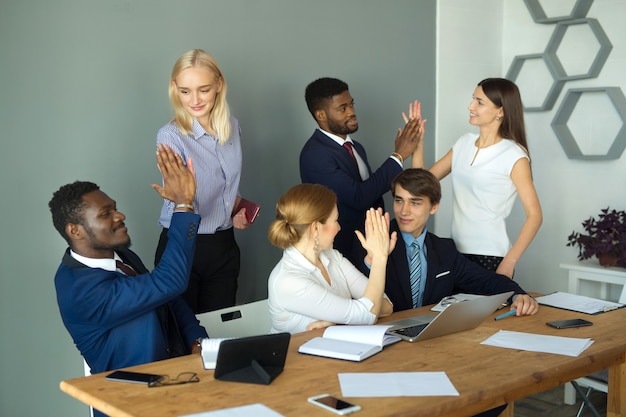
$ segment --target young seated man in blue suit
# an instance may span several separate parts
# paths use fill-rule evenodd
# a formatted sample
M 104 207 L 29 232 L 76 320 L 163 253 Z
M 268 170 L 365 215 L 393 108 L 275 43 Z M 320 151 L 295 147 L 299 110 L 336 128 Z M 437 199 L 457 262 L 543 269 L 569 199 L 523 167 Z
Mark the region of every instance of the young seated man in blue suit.
M 533 315 L 538 311 L 538 304 L 535 299 L 526 294 L 522 288 L 508 277 L 491 272 L 468 260 L 459 252 L 451 239 L 441 238 L 427 231 L 425 226 L 429 216 L 437 212 L 441 196 L 440 183 L 432 173 L 423 169 L 407 169 L 395 177 L 391 184 L 395 219 L 390 223 L 390 233 L 396 233 L 397 241 L 388 259 L 386 281 L 386 293 L 394 305 L 394 311 L 398 311 L 436 303 L 444 297 L 462 292 L 480 294 L 495 294 L 510 291 L 515 291 L 511 307 L 517 309 L 516 315 Z M 482 417 L 494 417 L 499 415 L 507 405 L 503 405 L 476 415 Z
M 116 203 L 91 182 L 76 182 L 62 186 L 54 195 L 49 205 L 55 227 L 69 245 L 55 276 L 57 299 L 63 322 L 93 373 L 97 373 L 155 361 L 199 351 L 198 340 L 208 335 L 187 304 L 180 296 L 186 290 L 200 217 L 192 212 L 196 186 L 191 160 L 186 167 L 181 158 L 162 145 L 157 152 L 157 161 L 164 180 L 163 187 L 153 184 L 159 195 L 174 202 L 176 206 L 168 236 L 169 240 L 161 263 L 150 273 L 136 254 L 130 250 L 130 239 L 124 222 L 125 216 L 117 210 Z M 104 415 L 95 410 L 96 415 Z
M 386 281 L 386 293 L 394 305 L 394 312 L 437 303 L 443 298 L 458 293 L 491 294 L 515 291 L 511 307 L 515 308 L 518 316 L 535 314 L 538 310 L 538 303 L 531 297 L 514 281 L 505 276 L 489 271 L 465 258 L 457 249 L 452 239 L 441 238 L 427 231 L 425 226 L 429 216 L 437 212 L 441 196 L 440 182 L 428 170 L 414 168 L 405 170 L 394 178 L 391 184 L 394 218 L 390 225 L 390 232 L 397 234 L 397 242 L 388 259 Z
M 367 210 L 372 207 L 384 208 L 382 196 L 389 190 L 389 184 L 395 175 L 402 171 L 403 161 L 411 155 L 424 134 L 424 120 L 420 118 L 419 104 L 416 100 L 416 114 L 396 136 L 394 151 L 375 172 L 371 170 L 364 147 L 349 136 L 358 130 L 358 126 L 353 99 L 345 82 L 332 78 L 321 78 L 309 84 L 306 89 L 305 97 L 308 108 L 319 127 L 305 144 L 300 155 L 300 173 L 302 182 L 322 184 L 333 190 L 337 196 L 340 230 L 334 241 L 334 248 L 338 250 L 358 268 L 367 273 L 363 261 L 365 252 L 353 231 L 363 229 Z

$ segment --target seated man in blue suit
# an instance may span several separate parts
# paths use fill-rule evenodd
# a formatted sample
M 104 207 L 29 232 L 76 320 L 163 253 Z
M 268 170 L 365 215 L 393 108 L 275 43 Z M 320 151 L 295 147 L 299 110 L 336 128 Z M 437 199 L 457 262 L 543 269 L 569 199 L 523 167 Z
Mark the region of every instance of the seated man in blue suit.
M 514 291 L 511 309 L 515 308 L 517 316 L 537 314 L 538 306 L 536 300 L 525 293 L 517 283 L 505 276 L 494 273 L 468 260 L 459 252 L 451 239 L 441 238 L 427 231 L 425 226 L 429 216 L 438 210 L 441 194 L 440 183 L 431 172 L 421 169 L 407 169 L 394 178 L 391 184 L 395 219 L 390 223 L 390 233 L 396 233 L 397 241 L 388 259 L 385 292 L 394 305 L 394 312 L 436 303 L 444 297 L 459 293 L 492 294 Z M 476 415 L 482 417 L 494 417 L 499 415 L 507 405 L 503 405 Z
M 363 261 L 365 252 L 353 231 L 363 229 L 367 210 L 372 207 L 383 207 L 383 196 L 389 189 L 389 184 L 393 177 L 402 171 L 403 161 L 411 155 L 424 134 L 424 122 L 418 109 L 415 115 L 396 136 L 394 151 L 375 172 L 371 170 L 364 147 L 349 136 L 358 130 L 358 124 L 354 107 L 354 101 L 345 82 L 332 78 L 321 78 L 309 84 L 306 89 L 305 97 L 308 108 L 319 127 L 303 147 L 300 156 L 300 173 L 302 182 L 322 184 L 333 190 L 337 194 L 340 230 L 334 241 L 334 248 L 338 250 L 356 266 L 367 274 Z M 415 102 L 417 110 L 419 103 Z
M 208 335 L 186 303 L 180 296 L 186 290 L 200 217 L 192 212 L 196 186 L 191 160 L 186 167 L 181 158 L 162 145 L 157 152 L 157 162 L 164 179 L 163 187 L 152 184 L 160 195 L 177 204 L 169 231 L 167 247 L 160 264 L 150 273 L 136 254 L 129 249 L 130 239 L 124 222 L 125 216 L 117 210 L 116 203 L 91 182 L 76 182 L 62 186 L 54 195 L 49 205 L 55 227 L 69 244 L 55 277 L 57 299 L 63 321 L 74 342 L 93 372 L 97 373 L 155 361 L 199 351 L 198 340 Z
M 496 274 L 468 260 L 457 250 L 453 240 L 439 237 L 427 231 L 425 226 L 429 216 L 437 212 L 441 196 L 440 182 L 429 171 L 422 169 L 407 169 L 394 178 L 391 184 L 393 199 L 394 218 L 390 225 L 390 232 L 397 234 L 397 243 L 388 258 L 386 280 L 386 293 L 394 305 L 394 312 L 437 303 L 444 297 L 463 292 L 477 294 L 494 294 L 515 291 L 511 308 L 515 308 L 518 316 L 535 314 L 538 310 L 538 303 L 531 297 L 514 281 L 503 275 Z

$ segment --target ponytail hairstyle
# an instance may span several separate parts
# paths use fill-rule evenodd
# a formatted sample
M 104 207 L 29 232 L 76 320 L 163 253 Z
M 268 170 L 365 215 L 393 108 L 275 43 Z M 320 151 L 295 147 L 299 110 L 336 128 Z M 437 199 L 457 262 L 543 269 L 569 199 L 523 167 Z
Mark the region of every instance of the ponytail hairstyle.
M 275 246 L 285 249 L 300 241 L 312 223 L 316 222 L 325 223 L 336 206 L 337 200 L 335 193 L 325 186 L 318 184 L 301 184 L 293 187 L 280 197 L 276 206 L 276 218 L 270 225 L 268 231 L 268 239 Z

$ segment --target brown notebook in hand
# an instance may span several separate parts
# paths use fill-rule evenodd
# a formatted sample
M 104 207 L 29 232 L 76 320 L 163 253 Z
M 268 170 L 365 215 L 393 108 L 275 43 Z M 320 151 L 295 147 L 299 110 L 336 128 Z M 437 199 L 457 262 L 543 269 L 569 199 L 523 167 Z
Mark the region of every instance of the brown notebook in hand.
M 253 223 L 259 213 L 260 209 L 260 205 L 256 203 L 243 198 L 241 198 L 239 203 L 237 207 L 234 212 L 236 215 L 242 208 L 246 208 L 246 218 L 249 223 Z

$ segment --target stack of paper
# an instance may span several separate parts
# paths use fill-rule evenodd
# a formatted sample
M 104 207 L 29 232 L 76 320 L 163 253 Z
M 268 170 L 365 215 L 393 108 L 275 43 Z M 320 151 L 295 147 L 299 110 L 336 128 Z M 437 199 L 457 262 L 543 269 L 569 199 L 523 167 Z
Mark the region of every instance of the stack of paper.
M 617 309 L 626 306 L 625 304 L 617 303 L 589 297 L 563 292 L 557 292 L 543 296 L 536 297 L 538 304 L 564 309 L 589 314 L 597 314 Z
M 235 407 L 212 411 L 185 415 L 180 417 L 247 417 L 251 416 L 260 417 L 283 417 L 282 415 L 266 406 L 262 404 L 258 403 L 249 405 Z
M 449 379 L 445 372 L 390 372 L 388 373 L 342 373 L 338 374 L 342 395 L 346 397 L 385 397 L 408 396 L 458 396 L 459 393 Z
M 500 331 L 481 343 L 485 345 L 538 352 L 558 354 L 576 357 L 589 347 L 594 341 L 588 338 L 574 338 L 546 335 L 542 335 L 500 330 Z

